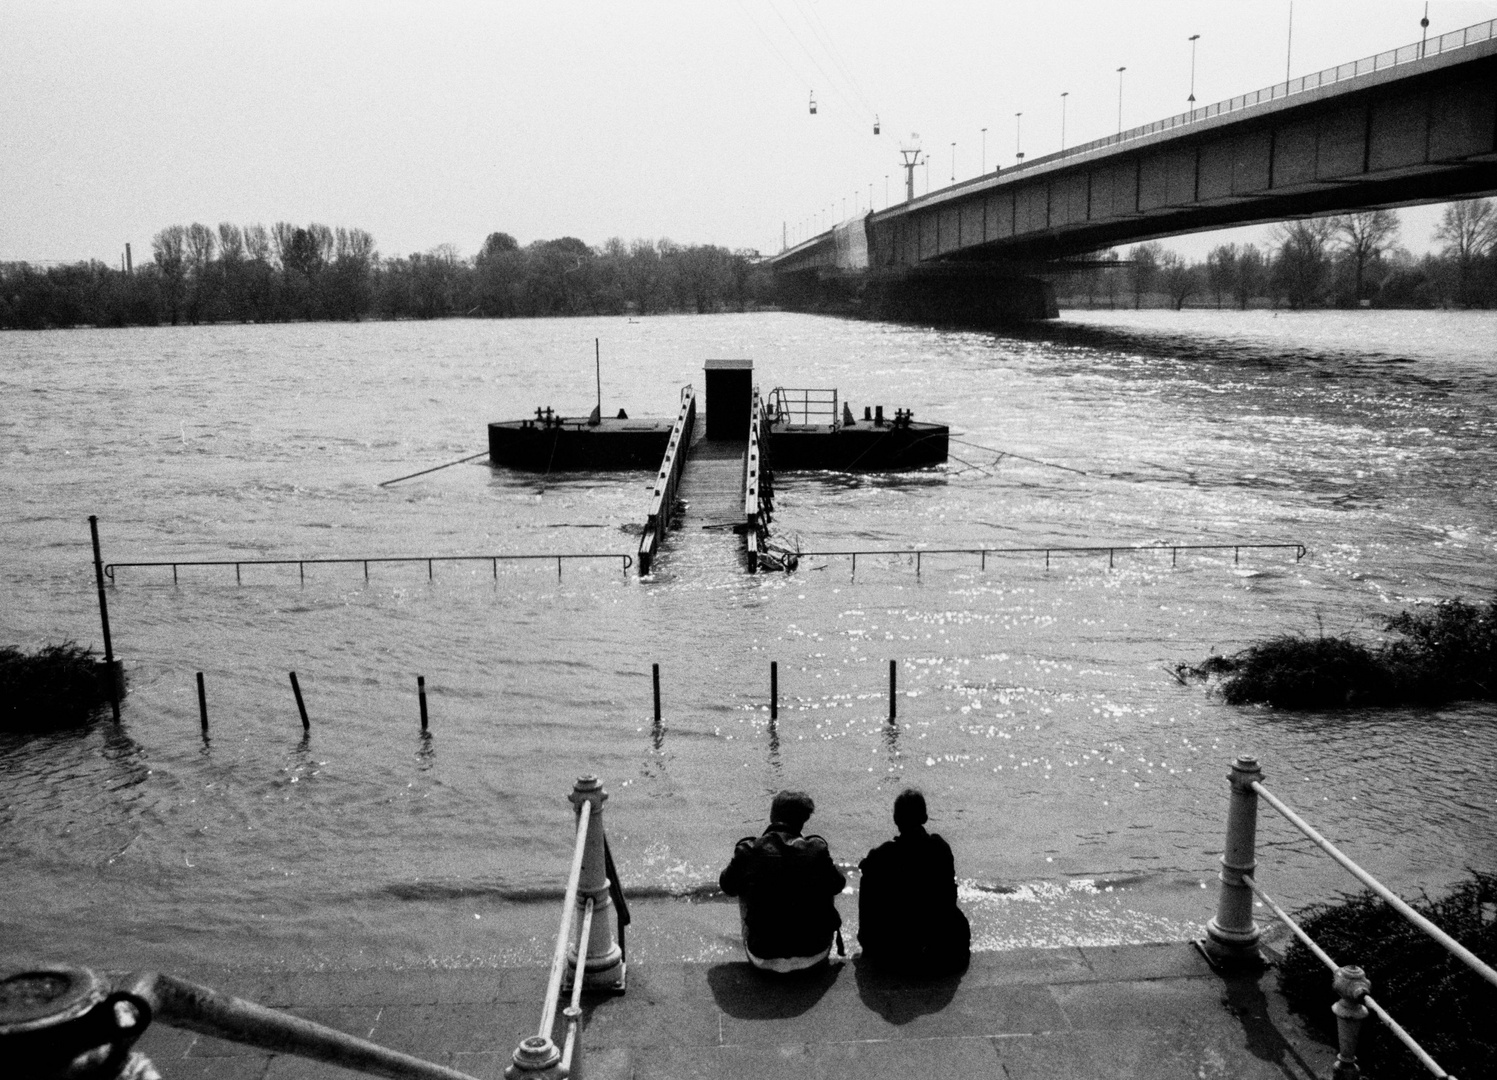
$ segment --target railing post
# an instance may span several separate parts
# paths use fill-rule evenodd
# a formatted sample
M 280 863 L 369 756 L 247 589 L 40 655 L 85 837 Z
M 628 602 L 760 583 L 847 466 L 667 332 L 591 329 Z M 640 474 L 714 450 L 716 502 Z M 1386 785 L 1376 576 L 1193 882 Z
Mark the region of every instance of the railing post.
M 1238 969 L 1263 967 L 1263 960 L 1256 946 L 1262 932 L 1253 919 L 1253 891 L 1244 879 L 1256 870 L 1255 853 L 1257 795 L 1252 786 L 1264 776 L 1255 757 L 1244 755 L 1236 759 L 1228 776 L 1231 787 L 1229 800 L 1225 849 L 1222 858 L 1217 913 L 1206 925 L 1206 938 L 1197 944 L 1213 967 Z
M 622 992 L 625 988 L 626 966 L 622 951 L 614 936 L 613 907 L 606 867 L 605 836 L 602 807 L 608 796 L 596 775 L 584 775 L 577 780 L 569 799 L 579 810 L 583 802 L 590 802 L 592 806 L 576 900 L 579 912 L 585 909 L 589 900 L 593 902 L 593 918 L 588 942 L 575 942 L 569 950 L 568 957 L 574 980 L 581 964 L 584 987 Z
M 1332 1073 L 1333 1080 L 1358 1080 L 1361 1074 L 1356 1062 L 1356 1053 L 1361 1026 L 1369 1011 L 1361 999 L 1370 992 L 1370 983 L 1362 969 L 1355 966 L 1344 966 L 1337 969 L 1333 977 L 1333 987 L 1339 998 L 1331 1007 L 1336 1018 L 1338 1034 L 1338 1052 Z

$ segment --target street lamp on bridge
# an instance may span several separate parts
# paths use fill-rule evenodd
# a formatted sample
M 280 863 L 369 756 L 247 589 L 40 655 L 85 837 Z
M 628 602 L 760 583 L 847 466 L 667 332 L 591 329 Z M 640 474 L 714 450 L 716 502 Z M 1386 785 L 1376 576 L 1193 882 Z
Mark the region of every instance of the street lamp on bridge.
M 1190 93 L 1188 99 L 1192 121 L 1194 118 L 1196 97 L 1194 93 L 1194 89 L 1196 66 L 1196 44 L 1200 37 L 1200 34 L 1192 34 L 1189 39 L 1192 46 L 1191 55 L 1191 70 Z
M 1066 108 L 1069 92 L 1061 92 L 1062 113 L 1061 118 L 1061 134 L 1060 149 L 1064 152 L 1066 140 Z
M 1118 135 L 1121 136 L 1122 130 L 1122 98 L 1123 84 L 1122 75 L 1126 70 L 1126 66 L 1120 66 L 1117 70 L 1119 77 L 1118 106 Z
M 955 152 L 956 144 L 953 140 L 951 144 L 951 183 L 955 183 Z
M 1016 121 L 1016 158 L 1021 164 L 1025 155 L 1021 148 L 1021 135 L 1022 111 L 1015 113 Z
M 983 127 L 981 130 L 982 136 L 982 141 L 981 170 L 984 175 L 986 171 L 985 164 L 985 156 L 986 152 L 985 148 L 986 140 L 986 134 L 987 128 Z

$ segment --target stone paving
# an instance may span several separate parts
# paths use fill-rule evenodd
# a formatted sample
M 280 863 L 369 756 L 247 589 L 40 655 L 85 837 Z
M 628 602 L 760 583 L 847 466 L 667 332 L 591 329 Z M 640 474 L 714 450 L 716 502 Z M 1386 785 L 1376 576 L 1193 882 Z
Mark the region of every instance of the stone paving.
M 1277 993 L 1274 973 L 1225 979 L 1210 969 L 1190 944 L 1039 949 L 977 954 L 963 976 L 917 984 L 880 975 L 857 959 L 814 975 L 784 981 L 760 974 L 743 962 L 639 964 L 630 967 L 628 993 L 588 1001 L 580 1076 L 593 1080 L 746 1080 L 914 1077 L 1101 1078 L 1296 1080 L 1329 1076 L 1334 1050 L 1306 1036 Z M 541 968 L 277 973 L 175 972 L 221 991 L 270 1005 L 488 1080 L 498 1080 L 519 1040 L 535 1033 L 547 973 Z M 354 1077 L 346 1070 L 154 1025 L 139 1044 L 167 1080 L 279 1080 Z

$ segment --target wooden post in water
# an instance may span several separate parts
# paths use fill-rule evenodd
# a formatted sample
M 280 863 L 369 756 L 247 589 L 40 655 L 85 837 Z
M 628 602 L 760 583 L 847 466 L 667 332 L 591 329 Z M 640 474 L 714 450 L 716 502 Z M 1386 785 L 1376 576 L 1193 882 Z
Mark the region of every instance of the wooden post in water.
M 417 675 L 421 731 L 424 733 L 428 730 L 428 711 L 424 676 Z
M 290 683 L 293 690 L 302 723 L 305 731 L 309 731 L 310 725 L 296 673 L 292 670 L 289 674 Z
M 89 515 L 90 527 L 105 655 L 105 669 L 113 719 L 117 724 L 121 719 L 119 695 L 119 681 L 113 654 L 101 555 L 96 515 Z
M 652 668 L 654 711 L 654 723 L 658 727 L 661 722 L 660 668 L 658 663 L 653 663 Z
M 897 691 L 897 661 L 890 659 L 889 664 L 889 719 L 891 723 L 895 722 L 897 715 L 896 695 Z
M 770 714 L 771 720 L 777 719 L 778 711 L 778 684 L 777 661 L 771 661 L 770 670 L 770 685 L 771 691 Z
M 209 726 L 205 694 L 204 675 L 200 670 L 196 675 L 196 684 L 200 714 L 201 730 L 205 740 L 208 736 Z

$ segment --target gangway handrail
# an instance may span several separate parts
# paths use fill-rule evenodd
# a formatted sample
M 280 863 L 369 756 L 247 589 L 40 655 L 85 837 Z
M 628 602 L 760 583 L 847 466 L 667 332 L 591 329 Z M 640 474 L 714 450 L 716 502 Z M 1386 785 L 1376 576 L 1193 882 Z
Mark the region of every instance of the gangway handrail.
M 605 552 L 582 552 L 578 553 L 527 553 L 388 556 L 217 559 L 213 560 L 166 560 L 119 562 L 106 564 L 103 569 L 110 581 L 114 583 L 116 568 L 172 568 L 174 584 L 178 584 L 178 572 L 180 567 L 203 567 L 234 566 L 236 571 L 236 582 L 242 584 L 242 566 L 297 566 L 304 582 L 306 565 L 362 564 L 366 582 L 370 564 L 427 563 L 430 581 L 434 577 L 433 564 L 442 562 L 491 561 L 495 578 L 499 561 L 557 560 L 559 578 L 562 560 L 591 559 L 622 559 L 622 569 L 627 571 L 633 564 L 633 557 L 627 553 Z
M 835 429 L 839 427 L 841 422 L 839 405 L 840 393 L 837 388 L 791 388 L 776 386 L 770 393 L 768 400 L 776 419 L 788 422 L 796 415 L 800 416 L 800 423 L 807 424 L 813 423 L 812 417 L 828 416 L 827 423 Z
M 1357 1075 L 1355 1063 L 1360 1023 L 1371 1010 L 1435 1077 L 1450 1076 L 1371 996 L 1371 984 L 1361 967 L 1337 964 L 1257 883 L 1255 854 L 1258 798 L 1262 798 L 1291 824 L 1381 898 L 1410 923 L 1493 986 L 1497 986 L 1497 971 L 1414 909 L 1336 847 L 1262 784 L 1263 774 L 1256 757 L 1241 755 L 1234 761 L 1228 779 L 1231 786 L 1217 910 L 1206 926 L 1206 937 L 1196 943 L 1212 965 L 1227 968 L 1262 965 L 1258 944 L 1262 932 L 1253 918 L 1252 898 L 1257 895 L 1321 963 L 1332 970 L 1339 1045 L 1335 1075 Z
M 657 477 L 638 549 L 638 564 L 640 577 L 650 572 L 654 556 L 662 543 L 670 524 L 677 488 L 688 457 L 696 415 L 696 397 L 694 389 L 689 385 L 682 389 L 680 406 Z

